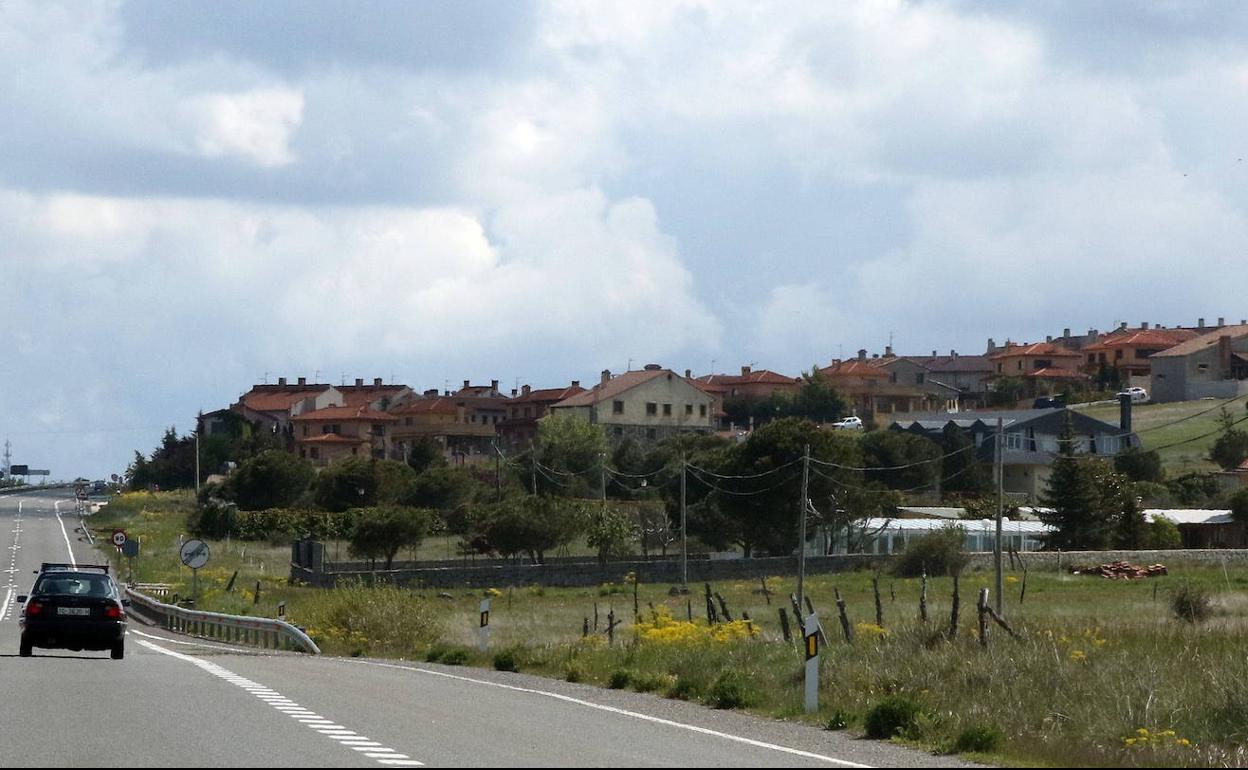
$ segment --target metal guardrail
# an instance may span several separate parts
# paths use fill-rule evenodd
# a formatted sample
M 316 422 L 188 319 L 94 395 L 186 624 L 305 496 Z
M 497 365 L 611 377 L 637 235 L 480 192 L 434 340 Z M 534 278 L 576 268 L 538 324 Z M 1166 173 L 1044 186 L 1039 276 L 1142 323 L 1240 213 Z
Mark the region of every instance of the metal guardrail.
M 170 631 L 227 643 L 248 645 L 266 649 L 284 649 L 320 654 L 319 648 L 303 631 L 287 622 L 273 619 L 230 615 L 183 608 L 161 602 L 131 588 L 126 588 L 126 596 L 132 601 L 132 606 L 154 623 Z

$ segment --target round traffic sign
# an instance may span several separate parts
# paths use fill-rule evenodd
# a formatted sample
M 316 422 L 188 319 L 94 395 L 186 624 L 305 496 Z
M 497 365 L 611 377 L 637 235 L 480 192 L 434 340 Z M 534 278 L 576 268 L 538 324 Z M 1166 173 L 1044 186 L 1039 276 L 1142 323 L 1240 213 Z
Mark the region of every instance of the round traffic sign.
M 123 555 L 130 558 L 134 558 L 138 556 L 140 551 L 140 544 L 138 540 L 127 540 L 125 544 L 122 547 L 122 551 Z
M 124 531 L 119 529 L 112 532 L 111 540 L 114 545 L 119 548 L 123 547 L 126 543 L 128 539 L 128 534 Z
M 210 553 L 209 546 L 203 541 L 198 539 L 192 539 L 185 542 L 180 549 L 180 557 L 183 564 L 193 569 L 199 569 L 206 565 L 209 559 Z

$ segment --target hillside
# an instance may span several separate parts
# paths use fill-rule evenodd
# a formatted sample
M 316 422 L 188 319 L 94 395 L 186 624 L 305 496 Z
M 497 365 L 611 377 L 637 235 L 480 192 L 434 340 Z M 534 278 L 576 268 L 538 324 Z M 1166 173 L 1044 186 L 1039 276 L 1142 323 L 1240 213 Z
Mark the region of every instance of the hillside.
M 1209 451 L 1217 436 L 1220 402 L 1209 399 L 1196 401 L 1135 405 L 1133 417 L 1134 429 L 1139 435 L 1146 449 L 1158 449 L 1168 474 L 1172 476 L 1191 471 L 1207 471 L 1218 470 L 1208 459 Z M 1117 424 L 1119 417 L 1118 404 L 1098 404 L 1079 409 L 1090 416 Z M 1243 416 L 1244 403 L 1242 399 L 1231 403 L 1226 407 L 1236 416 Z

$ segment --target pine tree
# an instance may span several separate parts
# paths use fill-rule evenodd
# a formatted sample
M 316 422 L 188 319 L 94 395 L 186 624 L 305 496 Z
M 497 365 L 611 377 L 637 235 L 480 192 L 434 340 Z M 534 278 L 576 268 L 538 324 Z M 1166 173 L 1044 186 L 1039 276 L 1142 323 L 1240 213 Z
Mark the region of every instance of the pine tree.
M 1049 537 L 1050 545 L 1066 550 L 1097 549 L 1104 547 L 1110 534 L 1112 517 L 1106 515 L 1103 495 L 1096 478 L 1097 469 L 1075 452 L 1075 437 L 1071 418 L 1068 412 L 1059 439 L 1059 452 L 1051 467 L 1051 471 L 1041 503 L 1052 510 L 1038 514 L 1041 520 L 1056 529 Z

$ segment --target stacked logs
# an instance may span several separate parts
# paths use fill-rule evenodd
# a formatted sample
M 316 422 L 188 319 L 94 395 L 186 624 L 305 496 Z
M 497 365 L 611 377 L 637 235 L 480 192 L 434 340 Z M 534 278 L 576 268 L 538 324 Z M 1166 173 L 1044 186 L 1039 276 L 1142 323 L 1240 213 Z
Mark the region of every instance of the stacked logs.
M 1145 567 L 1131 564 L 1126 561 L 1118 561 L 1093 567 L 1084 567 L 1076 566 L 1071 568 L 1071 574 L 1095 575 L 1106 579 L 1121 580 L 1134 580 L 1167 575 L 1168 571 L 1164 565 L 1156 564 Z

